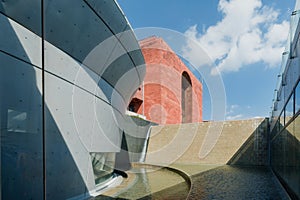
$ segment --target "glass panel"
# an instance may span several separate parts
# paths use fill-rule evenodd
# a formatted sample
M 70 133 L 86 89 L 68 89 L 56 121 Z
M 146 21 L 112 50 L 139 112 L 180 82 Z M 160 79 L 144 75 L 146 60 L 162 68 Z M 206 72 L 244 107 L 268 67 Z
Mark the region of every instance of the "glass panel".
M 284 71 L 287 64 L 287 62 L 289 58 L 290 55 L 289 50 L 290 46 L 289 43 L 286 47 L 286 51 L 282 53 L 282 60 L 281 64 L 280 73 L 282 75 Z M 278 84 L 276 88 L 279 89 L 281 83 L 280 81 L 277 83 Z M 282 77 L 279 77 L 279 81 L 280 80 L 281 80 Z
M 297 43 L 295 48 L 296 56 L 299 57 L 300 55 L 300 32 L 298 35 Z
M 299 39 L 300 35 L 298 33 L 297 40 L 296 44 L 293 50 L 293 57 L 299 57 L 300 55 L 300 40 Z
M 295 36 L 295 33 L 298 25 L 300 13 L 300 10 L 295 10 L 297 11 L 293 11 L 291 16 L 290 29 L 290 36 L 291 38 L 290 39 L 292 43 Z
M 284 104 L 284 99 L 285 101 L 284 96 L 284 87 L 283 87 L 279 89 L 278 94 L 277 101 L 278 99 L 277 104 L 277 112 L 279 112 L 279 113 L 283 110 Z
M 295 148 L 295 154 L 294 173 L 295 177 L 294 178 L 295 181 L 291 184 L 293 184 L 292 186 L 295 191 L 295 192 L 298 196 L 299 199 L 300 197 L 300 172 L 299 174 L 300 168 L 300 116 L 299 116 L 295 119 L 294 124 L 294 135 L 295 139 L 294 142 Z M 299 87 L 299 84 L 298 85 Z
M 298 112 L 300 109 L 300 82 L 298 82 L 298 84 L 295 90 L 295 112 Z
M 96 185 L 102 183 L 108 179 L 112 175 L 114 168 L 115 153 L 97 153 L 93 152 L 95 153 L 90 153 L 95 180 L 95 183 Z
M 290 97 L 288 102 L 285 108 L 285 121 L 286 123 L 293 117 L 294 113 L 294 95 L 293 93 L 291 97 Z
M 299 127 L 300 117 L 298 117 L 288 125 L 285 130 L 284 130 L 272 141 L 271 148 L 271 159 L 272 167 L 276 173 L 284 182 L 294 193 L 298 197 L 300 197 L 300 190 L 299 183 L 300 176 L 299 172 L 300 168 L 300 161 L 299 163 L 300 156 L 299 141 L 300 143 L 299 131 Z
M 280 131 L 285 124 L 285 119 L 284 114 L 285 116 L 285 111 L 283 111 L 279 117 L 279 121 L 280 129 Z

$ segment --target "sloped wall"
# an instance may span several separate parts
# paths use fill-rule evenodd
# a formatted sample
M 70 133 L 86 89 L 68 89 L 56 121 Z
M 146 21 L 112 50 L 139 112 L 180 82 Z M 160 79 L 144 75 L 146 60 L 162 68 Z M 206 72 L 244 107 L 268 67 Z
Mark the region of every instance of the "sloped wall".
M 166 165 L 171 163 L 190 164 L 231 164 L 254 165 L 268 165 L 268 146 L 267 142 L 268 126 L 268 119 L 251 119 L 249 120 L 218 122 L 207 122 L 176 125 L 170 125 L 153 127 L 151 132 L 146 160 L 146 163 Z M 208 137 L 209 129 L 215 126 L 219 126 L 223 126 L 219 135 Z M 203 157 L 200 152 L 211 146 L 211 150 Z

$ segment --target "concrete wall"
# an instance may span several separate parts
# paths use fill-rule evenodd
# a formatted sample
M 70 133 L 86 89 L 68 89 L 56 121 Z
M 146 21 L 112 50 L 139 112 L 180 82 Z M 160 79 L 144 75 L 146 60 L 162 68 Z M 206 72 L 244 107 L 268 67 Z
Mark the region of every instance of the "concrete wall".
M 0 93 L 1 97 L 0 104 L 1 162 L 1 199 L 65 199 L 73 197 L 87 197 L 99 187 L 95 171 L 103 175 L 103 181 L 110 177 L 114 167 L 116 153 L 120 151 L 124 120 L 124 114 L 130 98 L 141 83 L 145 73 L 144 60 L 137 41 L 125 17 L 115 1 L 75 0 L 45 0 L 41 1 L 32 0 L 28 1 L 0 1 Z M 96 156 L 103 165 L 100 170 L 94 162 Z
M 150 129 L 152 126 L 156 126 L 157 124 L 135 117 L 126 116 L 125 119 L 125 125 L 124 127 L 125 137 L 127 144 L 127 152 L 128 150 L 130 162 L 141 162 L 144 156 L 143 153 L 146 153 L 147 145 L 147 139 Z
M 267 165 L 268 163 L 267 139 L 268 131 L 268 120 L 264 119 L 251 119 L 249 120 L 218 122 L 207 122 L 176 125 L 169 125 L 153 127 L 151 133 L 148 148 L 146 160 L 147 163 L 166 165 L 171 163 L 184 164 L 230 164 L 253 165 Z M 218 137 L 213 137 L 212 134 L 207 134 L 212 127 L 218 126 L 221 124 L 223 126 Z M 203 158 L 200 152 L 211 146 L 212 148 Z

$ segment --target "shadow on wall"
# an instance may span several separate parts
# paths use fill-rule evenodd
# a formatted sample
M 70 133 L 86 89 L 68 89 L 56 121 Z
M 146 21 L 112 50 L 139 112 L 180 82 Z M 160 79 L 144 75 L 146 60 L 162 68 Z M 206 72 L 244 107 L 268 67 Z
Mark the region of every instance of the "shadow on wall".
M 265 119 L 256 129 L 242 146 L 228 162 L 227 165 L 234 165 L 267 166 L 271 165 L 274 172 L 285 188 L 293 199 L 299 199 L 300 195 L 300 173 L 299 175 L 300 167 L 300 140 L 299 142 L 300 134 L 300 117 L 298 116 L 297 118 L 286 127 L 285 127 L 278 123 L 274 129 L 276 133 L 269 134 L 272 135 L 271 141 L 268 139 L 269 135 L 268 119 Z
M 126 137 L 124 132 L 123 131 L 121 144 L 121 148 L 120 152 L 116 153 L 115 170 L 120 171 L 124 171 L 129 170 L 131 169 L 131 165 L 129 156 L 128 147 L 130 145 L 128 145 Z
M 246 165 L 265 166 L 269 165 L 269 149 L 268 145 L 269 125 L 268 118 L 267 118 L 265 119 L 264 119 L 250 136 L 244 143 L 236 152 L 232 157 L 227 163 L 229 165 Z
M 154 126 L 158 124 L 152 122 L 141 119 L 137 117 L 127 116 L 125 116 L 124 130 L 123 139 L 127 140 L 127 144 L 126 148 L 122 143 L 122 150 L 120 151 L 127 151 L 129 155 L 129 159 L 131 163 L 143 161 L 143 156 L 145 156 L 147 148 L 148 142 L 148 136 L 151 126 Z
M 43 187 L 46 186 L 46 197 L 50 199 L 64 199 L 79 195 L 88 192 L 84 181 L 58 128 L 46 105 L 43 104 L 43 100 L 41 92 L 43 83 L 41 66 L 34 66 L 26 53 L 19 39 L 7 18 L 0 14 L 1 31 L 0 32 L 0 58 L 1 62 L 0 85 L 0 96 L 6 98 L 1 98 L 0 104 L 1 148 L 1 199 L 44 199 Z M 43 126 L 44 125 L 46 130 L 43 144 Z M 46 177 L 44 177 L 44 170 L 46 170 Z M 45 117 L 45 124 L 42 122 Z M 43 105 L 44 107 L 44 117 L 43 114 Z

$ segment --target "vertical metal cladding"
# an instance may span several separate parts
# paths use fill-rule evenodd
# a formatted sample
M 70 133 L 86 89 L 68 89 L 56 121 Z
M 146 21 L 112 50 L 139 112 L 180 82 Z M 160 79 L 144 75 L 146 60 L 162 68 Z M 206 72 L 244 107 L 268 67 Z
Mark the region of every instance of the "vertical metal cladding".
M 138 44 L 131 28 L 115 1 L 52 0 L 36 1 L 38 0 L 22 1 L 1 1 L 0 6 L 0 72 L 0 92 L 1 96 L 0 107 L 1 143 L 1 194 L 3 199 L 42 199 L 45 195 L 46 199 L 62 199 L 87 196 L 98 188 L 103 183 L 109 179 L 114 166 L 115 153 L 120 151 L 124 120 L 124 113 L 130 98 L 141 83 L 145 74 L 144 60 Z

